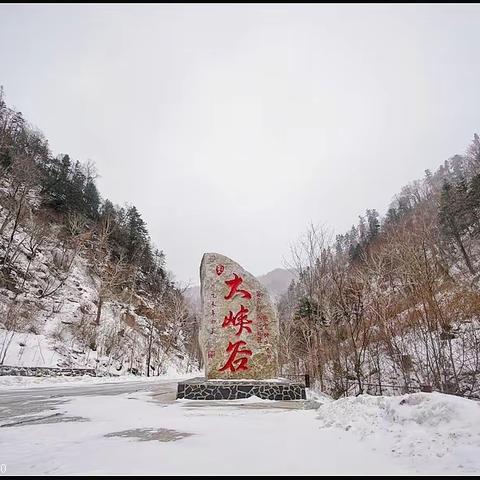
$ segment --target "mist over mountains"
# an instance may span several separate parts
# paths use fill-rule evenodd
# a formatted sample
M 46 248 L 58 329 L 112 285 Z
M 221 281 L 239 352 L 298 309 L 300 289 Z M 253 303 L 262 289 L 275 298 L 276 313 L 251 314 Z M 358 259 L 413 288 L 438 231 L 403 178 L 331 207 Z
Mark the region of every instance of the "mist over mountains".
M 287 291 L 291 281 L 297 278 L 297 275 L 293 269 L 276 268 L 276 269 L 258 277 L 257 278 L 267 289 L 274 301 L 278 301 L 283 294 Z M 200 303 L 200 288 L 199 284 L 194 286 L 190 287 L 185 291 L 185 295 L 193 304 Z

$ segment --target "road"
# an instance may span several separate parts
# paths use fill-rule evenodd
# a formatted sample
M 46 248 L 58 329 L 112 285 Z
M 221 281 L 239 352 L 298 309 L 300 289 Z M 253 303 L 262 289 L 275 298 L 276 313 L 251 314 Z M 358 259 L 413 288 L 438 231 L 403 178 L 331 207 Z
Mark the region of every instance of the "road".
M 7 426 L 18 421 L 22 417 L 22 423 L 36 421 L 37 417 L 46 417 L 42 415 L 57 410 L 59 406 L 68 402 L 72 397 L 93 396 L 108 396 L 139 392 L 150 392 L 152 397 L 166 401 L 173 401 L 175 398 L 177 382 L 160 380 L 158 382 L 152 381 L 130 381 L 114 383 L 100 383 L 89 385 L 75 385 L 39 387 L 0 391 L 0 427 Z M 61 421 L 61 416 L 59 416 L 58 421 Z

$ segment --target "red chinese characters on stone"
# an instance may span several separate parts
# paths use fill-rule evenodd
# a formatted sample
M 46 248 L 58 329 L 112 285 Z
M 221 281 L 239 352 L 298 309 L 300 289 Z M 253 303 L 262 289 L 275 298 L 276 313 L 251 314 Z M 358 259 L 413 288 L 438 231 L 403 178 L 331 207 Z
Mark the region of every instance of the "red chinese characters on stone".
M 226 363 L 219 371 L 229 370 L 233 372 L 240 370 L 248 370 L 248 361 L 253 352 L 247 348 L 241 348 L 247 346 L 246 342 L 241 339 L 234 343 L 230 342 L 225 352 L 231 353 Z M 231 310 L 225 318 L 221 327 L 226 327 L 230 326 L 239 327 L 235 335 L 240 336 L 244 330 L 248 333 L 252 333 L 251 327 L 252 321 L 248 319 L 249 309 L 240 304 L 240 310 L 234 314 Z M 233 272 L 234 277 L 230 280 L 224 282 L 230 289 L 228 293 L 224 298 L 229 301 L 238 295 L 242 298 L 247 299 L 251 299 L 252 295 L 249 291 L 239 288 L 243 282 L 243 278 Z
M 224 266 L 222 265 L 217 265 L 216 268 L 216 273 L 219 277 L 223 272 L 224 270 Z
M 229 293 L 224 297 L 227 300 L 234 298 L 237 294 L 242 296 L 242 298 L 251 299 L 252 297 L 251 293 L 247 291 L 238 288 L 243 281 L 242 277 L 241 277 L 234 273 L 234 279 L 225 281 L 225 282 L 230 289 Z
M 230 353 L 230 356 L 226 363 L 219 371 L 229 370 L 233 372 L 240 370 L 248 370 L 248 357 L 252 355 L 252 351 L 247 349 L 239 349 L 247 344 L 241 340 L 240 340 L 234 343 L 230 342 L 226 352 Z M 239 358 L 236 357 L 239 356 Z
M 252 333 L 251 327 L 247 326 L 253 322 L 248 318 L 249 309 L 241 305 L 239 311 L 234 315 L 232 311 L 229 311 L 229 315 L 225 317 L 223 322 L 222 327 L 234 326 L 239 328 L 235 335 L 238 336 L 245 330 L 249 333 Z

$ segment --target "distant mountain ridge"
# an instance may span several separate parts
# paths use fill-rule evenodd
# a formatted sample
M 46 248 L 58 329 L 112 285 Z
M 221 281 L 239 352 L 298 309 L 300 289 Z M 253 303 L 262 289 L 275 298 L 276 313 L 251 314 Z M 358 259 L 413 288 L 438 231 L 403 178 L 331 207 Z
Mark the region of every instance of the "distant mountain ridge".
M 278 300 L 287 290 L 292 281 L 296 279 L 298 274 L 292 269 L 277 268 L 264 275 L 257 277 L 260 282 L 265 286 L 271 295 L 274 300 Z

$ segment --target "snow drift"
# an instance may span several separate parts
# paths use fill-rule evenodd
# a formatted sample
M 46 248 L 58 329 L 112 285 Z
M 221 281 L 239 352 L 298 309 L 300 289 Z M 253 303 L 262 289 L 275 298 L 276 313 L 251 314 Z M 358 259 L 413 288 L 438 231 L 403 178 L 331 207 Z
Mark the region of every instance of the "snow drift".
M 471 473 L 480 471 L 480 403 L 476 401 L 439 393 L 416 393 L 395 397 L 361 395 L 357 397 L 344 398 L 321 405 L 318 410 L 318 418 L 323 427 L 339 428 L 350 432 L 371 445 L 373 449 L 388 450 L 418 471 L 444 472 L 461 471 Z

